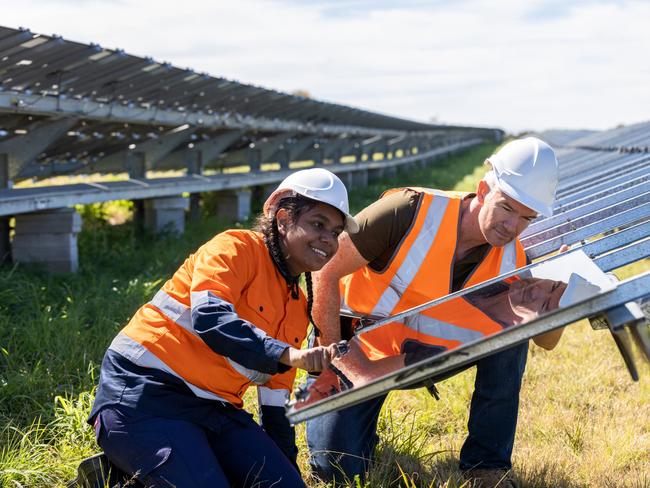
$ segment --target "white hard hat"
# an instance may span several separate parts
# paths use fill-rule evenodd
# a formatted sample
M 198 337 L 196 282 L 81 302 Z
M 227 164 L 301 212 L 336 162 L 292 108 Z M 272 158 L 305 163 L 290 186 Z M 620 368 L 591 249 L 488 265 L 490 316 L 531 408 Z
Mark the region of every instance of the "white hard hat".
M 559 306 L 563 307 L 571 305 L 587 299 L 598 294 L 601 290 L 599 286 L 593 284 L 577 273 L 572 273 L 570 277 L 566 288 L 559 301 Z
M 528 137 L 509 142 L 496 153 L 488 158 L 487 162 L 491 164 L 500 190 L 515 200 L 547 217 L 553 214 L 553 206 L 558 179 L 558 163 L 553 149 L 543 141 L 534 137 Z
M 264 214 L 269 217 L 280 200 L 293 194 L 300 194 L 310 199 L 331 205 L 340 211 L 345 215 L 345 230 L 349 233 L 354 233 L 358 231 L 359 227 L 355 219 L 349 213 L 348 195 L 344 184 L 336 175 L 323 168 L 310 168 L 293 173 L 283 180 L 277 188 L 267 199 L 263 207 Z

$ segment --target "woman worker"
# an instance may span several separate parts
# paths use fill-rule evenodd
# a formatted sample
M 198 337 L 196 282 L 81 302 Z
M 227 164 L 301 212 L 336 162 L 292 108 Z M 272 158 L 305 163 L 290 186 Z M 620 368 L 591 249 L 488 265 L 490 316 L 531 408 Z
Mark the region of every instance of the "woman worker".
M 98 443 L 112 463 L 149 487 L 226 487 L 230 486 L 283 487 L 304 486 L 297 468 L 294 435 L 282 409 L 294 381 L 295 368 L 319 372 L 336 354 L 334 346 L 300 350 L 309 320 L 311 301 L 311 272 L 321 269 L 338 250 L 338 235 L 345 230 L 353 233 L 359 228 L 349 213 L 346 189 L 338 177 L 324 169 L 316 168 L 296 172 L 285 179 L 266 201 L 257 231 L 229 230 L 218 235 L 191 254 L 148 304 L 143 305 L 111 344 L 102 362 L 99 386 L 89 421 L 94 427 Z M 261 409 L 262 428 L 242 409 L 244 393 L 251 384 L 257 385 Z M 309 304 L 297 284 L 302 272 L 306 276 Z

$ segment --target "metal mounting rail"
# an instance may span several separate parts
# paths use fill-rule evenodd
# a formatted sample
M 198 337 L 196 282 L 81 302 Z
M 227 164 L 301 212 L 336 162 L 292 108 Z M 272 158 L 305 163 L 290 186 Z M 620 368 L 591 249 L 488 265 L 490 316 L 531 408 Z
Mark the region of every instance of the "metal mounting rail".
M 650 213 L 650 203 L 646 203 L 641 206 L 624 211 L 601 220 L 597 220 L 575 230 L 551 238 L 545 241 L 532 245 L 526 247 L 526 252 L 530 259 L 536 259 L 555 251 L 563 244 L 571 245 L 589 238 L 601 233 L 610 231 L 615 228 L 638 222 L 647 220 Z
M 52 96 L 34 95 L 16 92 L 0 92 L 0 110 L 15 113 L 68 116 L 73 116 L 90 120 L 140 124 L 159 125 L 174 127 L 184 124 L 189 124 L 207 128 L 222 129 L 253 129 L 261 131 L 298 131 L 312 133 L 334 135 L 342 134 L 365 135 L 383 134 L 387 136 L 401 135 L 402 131 L 380 128 L 369 128 L 361 126 L 338 124 L 316 124 L 299 120 L 279 120 L 275 118 L 258 117 L 235 114 L 192 112 L 185 112 L 153 106 L 145 108 L 126 106 L 120 103 L 109 103 Z
M 616 152 L 608 153 L 603 153 L 599 158 L 599 153 L 590 152 L 585 155 L 582 161 L 563 161 L 560 165 L 560 192 L 571 186 L 595 177 L 599 177 L 613 173 L 619 173 L 623 170 L 627 171 L 630 166 L 634 166 L 647 164 L 648 159 L 648 155 L 644 154 L 621 154 Z
M 639 208 L 650 203 L 650 191 L 619 201 L 613 197 L 604 201 L 578 209 L 572 214 L 574 218 L 568 217 L 564 219 L 559 216 L 555 224 L 548 228 L 531 233 L 521 239 L 522 244 L 526 247 L 543 242 L 557 236 L 586 226 L 592 223 Z M 607 205 L 604 204 L 615 200 L 615 204 Z M 552 216 L 549 220 L 553 220 Z
M 621 175 L 625 175 L 632 171 L 648 166 L 650 159 L 647 155 L 644 157 L 623 163 L 616 160 L 616 164 L 597 172 L 589 171 L 586 175 L 581 174 L 577 177 L 562 182 L 557 191 L 557 198 L 564 198 L 566 195 L 587 187 L 591 185 L 599 183 Z
M 612 206 L 629 200 L 634 201 L 640 195 L 645 194 L 650 195 L 650 181 L 646 181 L 625 189 L 612 193 L 606 195 L 599 199 L 586 202 L 582 205 L 574 207 L 570 209 L 556 211 L 553 216 L 531 224 L 520 237 L 521 240 L 562 224 L 572 222 L 577 218 L 589 213 L 605 209 Z
M 565 207 L 571 208 L 571 205 L 575 205 L 583 199 L 591 197 L 595 198 L 613 188 L 622 188 L 636 184 L 637 181 L 646 181 L 650 179 L 650 165 L 639 168 L 626 174 L 611 178 L 607 178 L 607 180 L 597 184 L 590 185 L 586 188 L 584 188 L 557 198 L 553 208 L 560 210 Z
M 193 193 L 243 188 L 253 186 L 277 183 L 290 174 L 293 170 L 257 172 L 235 174 L 202 175 L 199 179 L 194 175 L 169 178 L 143 179 L 106 182 L 99 184 L 79 184 L 39 187 L 20 189 L 0 190 L 0 216 L 5 216 L 64 207 L 79 204 L 85 204 L 122 199 L 133 200 L 177 196 L 184 192 Z M 340 173 L 377 169 L 407 164 L 436 157 L 479 144 L 483 140 L 477 138 L 452 144 L 415 155 L 386 161 L 373 161 L 345 164 L 330 164 L 326 166 L 331 172 Z
M 593 259 L 620 248 L 631 245 L 641 243 L 650 238 L 650 220 L 631 226 L 612 234 L 599 238 L 584 245 L 579 248 L 588 256 Z M 645 257 L 640 251 L 638 260 Z M 603 271 L 609 271 L 609 269 Z
M 540 318 L 523 325 L 510 328 L 475 343 L 468 343 L 458 348 L 409 366 L 362 385 L 296 410 L 290 405 L 287 416 L 291 423 L 296 424 L 325 413 L 347 407 L 378 396 L 390 390 L 402 388 L 417 384 L 424 380 L 439 377 L 449 372 L 473 363 L 482 358 L 526 341 L 536 336 L 562 327 L 576 321 L 650 296 L 650 271 L 620 283 L 617 288 L 572 306 L 556 310 Z
M 603 271 L 610 271 L 644 259 L 650 257 L 650 237 L 648 237 L 642 241 L 637 242 L 626 247 L 598 257 L 593 260 Z

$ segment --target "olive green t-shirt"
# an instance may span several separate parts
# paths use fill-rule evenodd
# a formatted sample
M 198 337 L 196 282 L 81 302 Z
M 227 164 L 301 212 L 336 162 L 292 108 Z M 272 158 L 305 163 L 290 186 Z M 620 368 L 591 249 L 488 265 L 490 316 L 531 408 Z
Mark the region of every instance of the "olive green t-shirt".
M 355 217 L 360 227 L 359 232 L 350 235 L 351 240 L 361 255 L 369 262 L 368 266 L 374 271 L 381 272 L 387 269 L 398 249 L 414 222 L 416 213 L 422 194 L 412 189 L 404 189 L 378 200 L 361 211 Z M 462 259 L 455 262 L 452 271 L 452 292 L 460 290 L 467 279 L 489 250 L 489 244 L 484 244 L 473 249 Z M 469 194 L 464 198 L 473 198 L 474 194 Z

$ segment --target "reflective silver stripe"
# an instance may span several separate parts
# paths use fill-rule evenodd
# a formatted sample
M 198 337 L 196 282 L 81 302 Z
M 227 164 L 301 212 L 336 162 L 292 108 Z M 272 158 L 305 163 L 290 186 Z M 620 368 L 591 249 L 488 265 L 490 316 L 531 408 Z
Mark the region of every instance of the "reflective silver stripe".
M 192 326 L 191 317 L 191 309 L 171 296 L 161 289 L 156 294 L 149 303 L 159 309 L 164 315 L 177 324 L 192 333 L 196 335 Z
M 223 300 L 209 290 L 205 290 L 203 291 L 195 292 L 191 292 L 190 296 L 191 304 L 192 308 L 196 308 L 196 307 L 210 302 L 210 298 L 215 298 L 221 300 Z
M 435 239 L 449 203 L 449 198 L 442 193 L 436 192 L 436 194 L 428 210 L 423 224 L 418 235 L 408 251 L 407 255 L 392 279 L 390 284 L 384 292 L 371 312 L 371 315 L 388 316 L 393 310 L 421 267 Z
M 516 240 L 513 240 L 504 246 L 502 256 L 499 274 L 500 275 L 513 271 L 517 268 L 516 261 L 517 253 L 516 244 Z
M 258 385 L 268 382 L 272 375 L 260 372 L 246 367 L 227 357 L 226 357 L 231 367 L 240 374 L 255 384 Z M 208 290 L 197 292 L 191 292 L 191 300 L 192 308 L 209 303 L 211 298 L 220 301 L 224 300 Z M 265 337 L 269 337 L 263 330 L 256 327 L 256 330 Z M 213 328 L 205 329 L 206 332 Z
M 254 384 L 259 385 L 267 383 L 273 375 L 260 372 L 255 370 L 249 369 L 245 367 L 231 359 L 226 357 L 231 367 L 240 374 L 245 377 Z
M 209 391 L 200 388 L 187 381 L 179 375 L 165 363 L 143 346 L 123 333 L 119 333 L 114 339 L 108 348 L 120 354 L 138 366 L 157 369 L 173 375 L 183 381 L 197 397 L 229 403 L 227 400 Z
M 263 405 L 272 406 L 282 407 L 286 405 L 289 400 L 290 392 L 286 389 L 272 389 L 267 387 L 259 386 L 257 387 L 258 395 L 258 401 L 259 405 Z
M 476 330 L 468 329 L 448 323 L 440 321 L 434 318 L 421 314 L 417 314 L 406 318 L 403 324 L 415 331 L 430 336 L 448 340 L 458 341 L 462 343 L 465 343 L 485 337 L 482 333 Z

